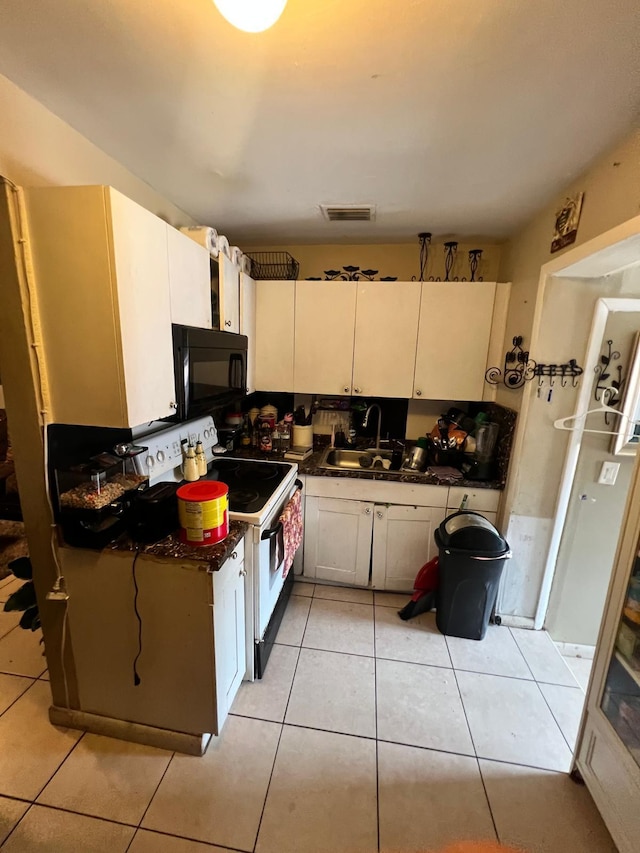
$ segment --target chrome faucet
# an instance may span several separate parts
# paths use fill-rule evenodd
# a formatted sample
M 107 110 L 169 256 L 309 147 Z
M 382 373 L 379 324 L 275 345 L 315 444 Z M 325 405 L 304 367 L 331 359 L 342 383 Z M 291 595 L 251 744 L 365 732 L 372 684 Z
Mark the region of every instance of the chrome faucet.
M 367 409 L 362 424 L 364 428 L 368 427 L 369 418 L 370 414 L 373 409 L 378 409 L 378 419 L 376 439 L 375 449 L 380 451 L 381 419 L 381 408 L 379 404 L 371 404 Z

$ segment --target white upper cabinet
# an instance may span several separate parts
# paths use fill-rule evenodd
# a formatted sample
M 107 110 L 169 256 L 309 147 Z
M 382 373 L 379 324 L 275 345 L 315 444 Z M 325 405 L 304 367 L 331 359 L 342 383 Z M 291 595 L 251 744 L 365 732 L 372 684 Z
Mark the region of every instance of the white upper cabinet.
M 240 298 L 239 279 L 240 275 L 238 267 L 221 251 L 218 257 L 219 269 L 219 286 L 220 330 L 235 333 L 240 333 Z
M 208 329 L 212 329 L 210 258 L 208 250 L 172 226 L 167 225 L 167 245 L 171 306 L 171 318 L 173 323 Z
M 30 240 L 46 364 L 46 381 L 50 403 L 49 419 L 53 422 L 96 426 L 131 427 L 173 414 L 175 396 L 166 223 L 108 186 L 41 188 L 25 191 Z
M 288 280 L 258 280 L 256 284 L 256 321 L 255 384 L 256 390 L 288 392 L 293 392 L 294 374 L 294 327 L 295 305 L 295 282 Z
M 496 284 L 485 282 L 423 282 L 422 291 L 414 384 L 408 395 L 416 398 L 442 400 L 482 400 L 485 389 L 485 374 L 492 329 Z
M 376 282 L 357 282 L 357 294 L 354 355 L 353 364 L 353 394 L 361 396 L 402 397 L 408 398 L 412 396 L 421 287 L 419 282 Z
M 240 272 L 240 334 L 248 336 L 247 367 L 247 393 L 252 393 L 256 390 L 255 377 L 256 355 L 256 282 L 246 273 Z
M 356 282 L 297 281 L 295 285 L 295 357 L 293 390 L 297 393 L 336 395 L 349 395 L 352 391 L 352 370 L 356 308 Z

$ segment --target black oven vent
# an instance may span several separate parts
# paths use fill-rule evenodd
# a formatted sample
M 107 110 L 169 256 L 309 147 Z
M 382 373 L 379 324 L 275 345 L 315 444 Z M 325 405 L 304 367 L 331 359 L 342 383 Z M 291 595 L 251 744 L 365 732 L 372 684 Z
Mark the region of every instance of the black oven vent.
M 256 280 L 297 280 L 299 273 L 299 263 L 287 251 L 266 251 L 264 252 L 257 252 L 247 255 L 250 259 L 251 263 L 251 277 Z

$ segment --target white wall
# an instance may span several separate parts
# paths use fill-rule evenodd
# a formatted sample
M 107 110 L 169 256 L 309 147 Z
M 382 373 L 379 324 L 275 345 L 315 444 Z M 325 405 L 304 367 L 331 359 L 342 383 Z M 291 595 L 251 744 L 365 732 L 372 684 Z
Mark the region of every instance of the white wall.
M 78 185 L 102 184 L 111 185 L 133 200 L 175 226 L 195 224 L 189 216 L 55 115 L 5 77 L 0 74 L 0 113 L 2 117 L 2 132 L 0 136 L 0 174 L 21 186 Z

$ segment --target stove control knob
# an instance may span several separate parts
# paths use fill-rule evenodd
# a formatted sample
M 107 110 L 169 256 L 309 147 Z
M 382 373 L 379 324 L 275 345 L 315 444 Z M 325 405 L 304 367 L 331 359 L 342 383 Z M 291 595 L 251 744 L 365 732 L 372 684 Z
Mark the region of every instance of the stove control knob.
M 152 469 L 155 463 L 155 459 L 152 456 L 148 456 L 146 459 L 146 464 L 148 468 Z
M 165 453 L 161 450 L 157 452 L 156 458 L 158 462 L 159 463 L 163 463 L 165 460 Z
M 203 434 L 205 439 L 209 439 L 210 435 L 210 431 L 209 429 L 205 429 Z

